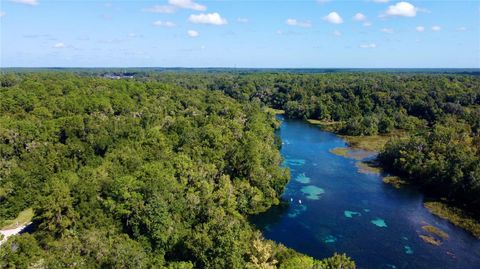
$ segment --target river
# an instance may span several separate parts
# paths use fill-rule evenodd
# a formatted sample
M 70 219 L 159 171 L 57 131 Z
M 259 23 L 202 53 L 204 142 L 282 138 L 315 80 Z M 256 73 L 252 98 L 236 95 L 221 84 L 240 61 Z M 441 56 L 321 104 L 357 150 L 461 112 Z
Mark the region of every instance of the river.
M 262 230 L 265 238 L 281 243 L 298 251 L 319 259 L 331 256 L 334 252 L 345 253 L 354 259 L 358 268 L 372 269 L 381 268 L 411 268 L 420 269 L 447 268 L 476 269 L 480 268 L 480 241 L 463 230 L 429 213 L 423 206 L 423 195 L 410 186 L 399 189 L 384 183 L 378 174 L 360 173 L 355 160 L 332 154 L 330 150 L 337 147 L 345 147 L 346 143 L 342 138 L 302 121 L 292 121 L 283 120 L 279 133 L 283 144 L 281 152 L 285 160 L 284 165 L 290 167 L 292 179 L 287 186 L 282 198 L 282 205 L 275 207 L 264 213 L 251 218 L 252 223 Z M 445 232 L 449 237 L 442 238 L 424 230 L 422 226 L 434 226 Z M 441 243 L 438 247 L 421 240 L 420 235 L 431 236 Z

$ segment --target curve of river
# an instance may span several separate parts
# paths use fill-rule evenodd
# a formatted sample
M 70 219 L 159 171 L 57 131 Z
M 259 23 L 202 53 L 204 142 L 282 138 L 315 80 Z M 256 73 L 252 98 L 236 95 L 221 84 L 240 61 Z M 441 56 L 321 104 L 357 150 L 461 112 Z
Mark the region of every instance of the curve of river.
M 283 146 L 281 152 L 285 160 L 285 165 L 291 169 L 291 179 L 282 198 L 284 203 L 262 214 L 252 217 L 251 222 L 261 229 L 266 238 L 279 242 L 300 252 L 319 258 L 331 256 L 334 252 L 345 253 L 354 259 L 359 268 L 413 268 L 418 269 L 445 268 L 480 269 L 480 241 L 461 229 L 429 213 L 423 206 L 423 196 L 417 191 L 411 188 L 397 189 L 382 182 L 380 175 L 360 173 L 355 160 L 335 155 L 329 152 L 333 148 L 346 146 L 345 141 L 334 134 L 322 131 L 317 127 L 301 121 L 284 120 L 279 131 Z M 435 226 L 447 234 L 449 238 L 441 238 L 422 229 L 426 225 Z M 419 235 L 429 235 L 442 243 L 438 246 L 432 245 L 421 239 Z

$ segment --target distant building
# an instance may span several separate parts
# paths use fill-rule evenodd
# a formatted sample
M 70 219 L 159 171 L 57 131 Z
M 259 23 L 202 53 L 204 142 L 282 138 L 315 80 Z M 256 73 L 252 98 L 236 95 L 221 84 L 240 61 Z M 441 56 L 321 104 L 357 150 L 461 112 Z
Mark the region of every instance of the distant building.
M 103 76 L 104 78 L 113 79 L 129 79 L 134 78 L 134 74 L 130 73 L 125 73 L 123 74 L 104 74 Z

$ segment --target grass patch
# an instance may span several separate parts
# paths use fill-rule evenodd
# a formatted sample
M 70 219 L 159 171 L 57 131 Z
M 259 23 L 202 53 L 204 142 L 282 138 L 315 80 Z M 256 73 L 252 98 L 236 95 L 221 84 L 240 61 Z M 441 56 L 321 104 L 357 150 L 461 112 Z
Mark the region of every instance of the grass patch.
M 437 246 L 441 245 L 442 243 L 442 241 L 434 238 L 434 237 L 426 235 L 419 235 L 420 238 L 425 242 L 432 245 Z
M 338 148 L 334 148 L 330 150 L 330 153 L 337 155 L 337 156 L 348 157 L 349 148 L 348 150 L 348 148 L 336 147 Z
M 404 185 L 408 184 L 408 183 L 400 178 L 401 177 L 395 176 L 387 176 L 383 178 L 383 181 L 384 183 L 393 185 L 394 187 L 398 189 L 402 187 Z
M 365 158 L 373 156 L 375 153 L 367 151 L 342 147 L 332 149 L 329 151 L 333 154 L 347 158 L 354 159 L 359 161 L 365 159 Z
M 375 152 L 377 153 L 381 151 L 386 143 L 393 137 L 403 137 L 407 134 L 405 131 L 396 129 L 388 134 L 377 135 L 367 136 L 357 136 L 341 135 L 348 143 L 351 148 L 356 148 Z M 345 122 L 339 121 L 328 121 L 312 119 L 307 119 L 307 122 L 311 124 L 319 127 L 326 131 L 333 132 L 338 134 L 342 127 Z
M 449 236 L 447 233 L 436 227 L 431 225 L 424 225 L 426 226 L 422 226 L 422 229 L 427 232 L 431 234 L 435 235 L 445 240 L 449 238 Z
M 5 220 L 1 222 L 0 223 L 1 227 L 0 230 L 5 230 L 17 228 L 30 222 L 34 215 L 33 210 L 32 208 L 27 208 L 19 213 L 19 214 L 16 219 L 10 220 Z
M 401 137 L 405 136 L 405 132 L 401 130 L 395 130 L 390 133 L 383 135 L 361 136 L 353 136 L 341 135 L 348 143 L 352 148 L 358 148 L 370 151 L 379 152 L 383 149 L 384 145 L 393 137 Z
M 381 173 L 381 169 L 379 167 L 375 167 L 368 163 L 362 162 L 358 161 L 360 162 L 356 162 L 355 166 L 358 168 L 358 172 L 360 173 L 369 174 L 379 174 Z
M 385 144 L 389 141 L 390 137 L 391 136 L 383 136 L 376 135 L 372 136 L 342 136 L 348 143 L 351 147 L 356 148 L 358 148 L 370 151 L 378 152 L 382 150 Z
M 441 218 L 445 219 L 449 221 L 455 225 L 464 229 L 473 234 L 475 237 L 480 238 L 480 222 L 467 214 L 462 210 L 458 208 L 451 206 L 445 204 L 440 202 L 427 202 L 423 204 L 431 213 Z
M 283 110 L 271 108 L 266 108 L 267 113 L 268 112 L 272 112 L 272 113 L 277 115 L 281 115 L 285 114 L 285 111 Z
M 311 124 L 319 127 L 323 130 L 331 132 L 338 132 L 342 125 L 342 122 L 336 121 L 325 121 L 313 119 L 307 119 L 307 122 Z

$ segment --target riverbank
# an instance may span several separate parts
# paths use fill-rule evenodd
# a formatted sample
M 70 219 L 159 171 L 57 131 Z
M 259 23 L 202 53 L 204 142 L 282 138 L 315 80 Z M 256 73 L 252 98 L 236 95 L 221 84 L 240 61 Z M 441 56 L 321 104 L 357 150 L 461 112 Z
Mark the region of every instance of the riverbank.
M 465 212 L 461 209 L 444 203 L 439 201 L 434 201 L 430 202 L 425 202 L 424 207 L 428 209 L 431 213 L 443 219 L 447 220 L 453 224 L 469 232 L 479 239 L 480 239 L 480 222 L 474 218 L 470 216 Z
M 391 139 L 396 137 L 400 138 L 407 135 L 404 131 L 400 130 L 394 130 L 388 134 L 383 134 L 368 136 L 355 136 L 343 135 L 339 133 L 340 128 L 343 122 L 333 121 L 323 121 L 311 119 L 308 119 L 307 122 L 313 125 L 320 127 L 322 130 L 335 133 L 346 140 L 350 148 L 366 150 L 367 151 L 372 151 L 377 153 L 381 151 L 387 142 Z

